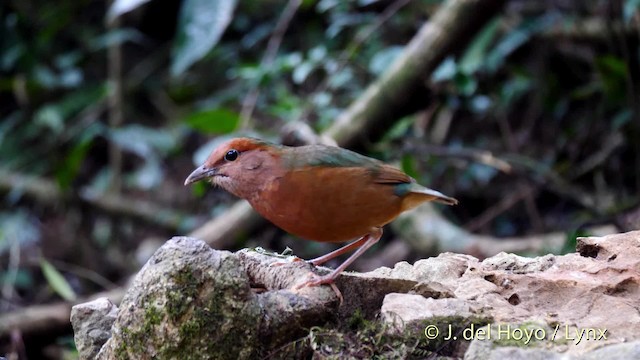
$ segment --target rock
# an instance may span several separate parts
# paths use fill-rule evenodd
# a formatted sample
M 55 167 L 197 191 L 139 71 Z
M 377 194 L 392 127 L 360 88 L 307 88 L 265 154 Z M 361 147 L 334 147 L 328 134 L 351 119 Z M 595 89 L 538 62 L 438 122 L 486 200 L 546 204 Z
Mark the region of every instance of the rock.
M 343 272 L 341 276 L 336 280 L 336 284 L 342 293 L 351 295 L 344 298 L 344 302 L 332 310 L 338 313 L 340 319 L 351 315 L 356 311 L 366 318 L 373 318 L 379 313 L 385 294 L 397 292 L 408 292 L 418 283 L 410 279 L 403 278 L 394 274 L 378 272 L 363 273 Z M 272 267 L 273 263 L 282 261 L 282 259 L 272 256 L 266 256 L 262 253 L 246 249 L 238 252 L 250 277 L 258 284 L 267 284 L 269 288 L 286 289 L 295 293 L 313 298 L 318 298 L 324 301 L 336 301 L 335 294 L 326 287 L 318 287 L 295 289 L 296 285 L 305 282 L 313 269 L 308 263 L 300 261 L 280 266 Z M 318 267 L 317 272 L 322 273 L 329 273 L 331 269 Z
M 306 328 L 324 323 L 332 317 L 338 304 L 337 296 L 327 287 L 304 288 L 296 291 L 287 290 L 294 285 L 289 279 L 302 279 L 309 274 L 309 270 L 296 266 L 270 267 L 266 265 L 261 267 L 248 261 L 251 256 L 214 250 L 200 240 L 178 236 L 165 243 L 149 260 L 136 276 L 122 301 L 111 336 L 98 355 L 99 359 L 190 358 L 205 359 L 209 358 L 232 359 L 254 358 L 294 336 L 304 334 Z M 273 262 L 273 257 L 259 255 Z M 257 292 L 264 286 L 267 291 Z
M 492 341 L 473 340 L 465 354 L 464 360 L 500 360 L 504 359 L 517 360 L 568 360 L 571 358 L 553 351 L 536 347 L 532 348 L 526 347 L 516 347 L 510 346 L 500 347 L 496 347 Z
M 399 319 L 405 322 L 411 322 L 427 318 L 436 318 L 461 317 L 466 318 L 471 317 L 473 313 L 469 303 L 461 299 L 454 299 L 450 298 L 440 299 L 426 298 L 420 295 L 404 294 L 390 294 L 385 297 L 382 312 L 383 320 L 389 322 L 395 322 Z M 393 323 L 398 327 L 402 323 Z
M 589 360 L 616 359 L 640 359 L 640 341 L 633 341 L 635 342 L 616 344 L 596 349 L 582 357 L 580 359 Z M 576 356 L 576 360 L 578 359 Z
M 496 328 L 489 337 L 480 333 L 481 340 L 472 335 L 463 340 L 472 340 L 465 359 L 502 358 L 556 358 L 559 353 L 579 357 L 612 347 L 627 340 L 640 337 L 640 231 L 601 237 L 580 238 L 577 246 L 579 253 L 558 256 L 548 255 L 535 258 L 526 258 L 511 254 L 502 253 L 481 262 L 473 257 L 447 253 L 434 258 L 418 261 L 412 266 L 405 263 L 397 264 L 395 269 L 378 270 L 390 273 L 399 273 L 420 283 L 415 288 L 436 282 L 440 288 L 451 289 L 454 298 L 425 299 L 415 294 L 390 294 L 385 297 L 382 307 L 383 321 L 399 326 L 423 328 L 440 320 L 438 327 L 441 331 L 451 325 L 456 328 L 464 324 L 462 332 L 472 324 L 502 326 L 502 333 Z M 631 353 L 637 350 L 637 345 L 618 349 Z M 527 335 L 526 326 L 531 326 L 528 333 L 535 335 L 523 346 Z M 463 318 L 452 323 L 452 314 Z M 466 334 L 475 335 L 477 329 Z
M 258 342 L 258 325 L 260 321 L 261 310 L 255 295 L 250 289 L 248 280 L 237 257 L 228 252 L 214 251 L 202 241 L 181 237 L 177 237 L 170 240 L 156 252 L 136 276 L 122 301 L 112 335 L 100 352 L 98 359 L 195 358 L 249 358 L 256 355 L 256 347 L 246 345 Z
M 94 359 L 103 345 L 111 336 L 111 328 L 116 318 L 117 312 L 117 308 L 108 298 L 100 298 L 89 302 L 73 306 L 71 310 L 71 321 L 74 332 L 74 338 L 80 357 L 84 359 Z
M 282 256 L 255 250 L 244 250 L 234 253 L 213 250 L 199 240 L 181 237 L 171 239 L 158 250 L 136 276 L 119 309 L 108 340 L 98 354 L 97 359 L 197 358 L 242 359 L 267 356 L 316 357 L 365 354 L 393 358 L 445 356 L 469 359 L 520 359 L 639 358 L 640 342 L 627 342 L 640 337 L 640 231 L 623 234 L 578 239 L 578 253 L 557 256 L 551 255 L 529 258 L 503 253 L 481 261 L 473 256 L 447 253 L 411 264 L 400 262 L 393 268 L 380 268 L 367 273 L 344 273 L 335 283 L 345 297 L 342 305 L 330 286 L 295 288 L 314 272 L 323 273 L 331 270 L 324 268 L 313 269 L 308 263 L 299 261 L 273 265 L 284 260 Z M 113 305 L 103 301 L 75 306 L 72 317 L 78 348 L 82 359 L 94 358 L 101 343 L 108 337 L 115 310 Z M 365 341 L 352 352 L 342 351 L 357 341 Z M 379 328 L 371 327 L 379 317 Z

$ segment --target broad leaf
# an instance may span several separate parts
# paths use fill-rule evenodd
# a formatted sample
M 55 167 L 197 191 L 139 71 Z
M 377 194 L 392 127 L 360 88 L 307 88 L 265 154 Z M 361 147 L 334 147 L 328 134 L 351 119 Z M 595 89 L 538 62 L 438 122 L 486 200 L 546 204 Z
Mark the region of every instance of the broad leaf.
M 186 118 L 185 122 L 193 128 L 203 133 L 212 134 L 226 134 L 235 130 L 238 125 L 240 118 L 238 113 L 225 109 L 215 109 L 213 110 L 209 110 L 193 113 Z
M 42 259 L 40 262 L 42 272 L 48 283 L 55 292 L 64 299 L 68 301 L 74 301 L 77 297 L 75 293 L 69 284 L 60 272 L 50 263 L 46 259 Z
M 180 75 L 194 63 L 204 57 L 217 43 L 225 30 L 231 21 L 236 4 L 236 0 L 185 0 L 180 11 L 176 38 L 174 43 L 172 64 L 171 65 L 171 73 L 174 77 Z
M 107 14 L 107 20 L 110 22 L 121 15 L 128 12 L 133 10 L 150 0 L 115 0 L 109 10 Z

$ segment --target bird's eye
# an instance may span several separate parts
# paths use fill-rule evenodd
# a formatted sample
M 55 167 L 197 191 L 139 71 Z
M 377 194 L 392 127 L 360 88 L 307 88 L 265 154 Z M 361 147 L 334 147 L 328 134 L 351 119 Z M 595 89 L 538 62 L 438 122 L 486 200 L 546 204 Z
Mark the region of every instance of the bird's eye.
M 239 155 L 239 153 L 237 150 L 233 149 L 231 149 L 225 154 L 224 159 L 227 161 L 235 161 Z

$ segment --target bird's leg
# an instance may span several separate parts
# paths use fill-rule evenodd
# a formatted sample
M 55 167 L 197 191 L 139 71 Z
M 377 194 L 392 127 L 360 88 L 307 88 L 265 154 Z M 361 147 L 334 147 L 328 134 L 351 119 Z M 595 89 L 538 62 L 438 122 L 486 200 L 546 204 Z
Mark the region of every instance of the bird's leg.
M 359 239 L 349 244 L 324 255 L 307 261 L 309 263 L 315 266 L 318 266 L 336 257 L 353 250 L 355 248 L 362 246 L 367 239 L 366 235 Z M 275 262 L 270 264 L 270 266 L 281 266 L 292 262 L 305 261 L 297 256 L 291 256 L 288 260 Z
M 320 265 L 330 260 L 347 252 L 351 251 L 355 248 L 362 246 L 366 242 L 368 234 L 349 244 L 324 255 L 307 261 L 316 266 Z
M 296 286 L 297 289 L 308 286 L 315 286 L 323 284 L 332 284 L 339 274 L 368 249 L 372 246 L 381 238 L 382 232 L 382 228 L 374 228 L 371 233 L 367 234 L 361 239 L 355 242 L 333 252 L 339 251 L 345 248 L 352 248 L 354 244 L 362 242 L 361 246 L 346 260 L 339 266 L 329 274 L 322 276 L 313 275 L 313 277 L 304 283 Z M 325 255 L 326 256 L 331 255 L 332 253 Z

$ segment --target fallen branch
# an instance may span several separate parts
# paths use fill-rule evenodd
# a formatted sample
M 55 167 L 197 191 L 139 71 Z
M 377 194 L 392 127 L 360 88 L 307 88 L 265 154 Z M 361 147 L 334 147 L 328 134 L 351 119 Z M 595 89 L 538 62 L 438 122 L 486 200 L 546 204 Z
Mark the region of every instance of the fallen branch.
M 0 192 L 15 192 L 26 196 L 40 202 L 48 204 L 57 204 L 72 201 L 79 201 L 101 210 L 114 214 L 133 218 L 171 230 L 180 231 L 194 221 L 192 217 L 168 208 L 164 208 L 158 204 L 143 200 L 135 199 L 118 194 L 102 195 L 85 188 L 74 194 L 62 192 L 54 181 L 42 178 L 16 173 L 0 167 Z
M 197 238 L 204 241 L 213 248 L 218 249 L 226 249 L 232 247 L 235 241 L 243 235 L 247 235 L 267 222 L 252 209 L 248 202 L 244 201 L 238 201 L 225 211 L 224 215 L 214 218 L 198 228 L 188 234 L 188 236 Z
M 474 162 L 488 166 L 504 173 L 511 173 L 512 169 L 512 165 L 496 156 L 492 152 L 483 149 L 465 148 L 452 148 L 443 146 L 414 142 L 406 145 L 405 152 L 408 153 L 426 154 L 436 156 L 441 158 L 445 157 L 465 160 L 470 162 Z
M 121 287 L 108 291 L 99 293 L 70 302 L 64 301 L 51 304 L 32 306 L 7 313 L 0 314 L 0 339 L 4 339 L 10 335 L 12 331 L 17 331 L 23 334 L 29 334 L 47 331 L 55 331 L 55 329 L 64 329 L 70 326 L 69 317 L 70 319 L 71 306 L 102 297 L 106 297 L 114 303 L 120 303 L 125 292 L 125 288 Z
M 325 133 L 335 139 L 338 144 L 344 147 L 352 148 L 363 141 L 379 138 L 398 118 L 425 106 L 425 83 L 431 73 L 445 57 L 464 48 L 484 24 L 498 13 L 504 2 L 500 0 L 456 0 L 443 3 L 434 16 L 420 30 L 407 46 L 402 54 L 392 63 L 387 71 L 375 82 L 345 111 L 341 114 L 333 125 Z
M 402 214 L 391 226 L 395 232 L 399 234 L 410 244 L 412 251 L 422 254 L 436 254 L 444 252 L 451 252 L 471 254 L 479 258 L 484 258 L 495 255 L 500 252 L 537 254 L 548 253 L 560 253 L 566 246 L 567 236 L 566 232 L 556 232 L 519 237 L 499 238 L 491 236 L 473 234 L 447 220 L 431 206 L 424 205 L 408 213 Z M 618 232 L 616 226 L 606 224 L 587 228 L 583 230 L 594 236 L 602 236 Z

